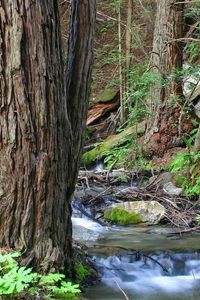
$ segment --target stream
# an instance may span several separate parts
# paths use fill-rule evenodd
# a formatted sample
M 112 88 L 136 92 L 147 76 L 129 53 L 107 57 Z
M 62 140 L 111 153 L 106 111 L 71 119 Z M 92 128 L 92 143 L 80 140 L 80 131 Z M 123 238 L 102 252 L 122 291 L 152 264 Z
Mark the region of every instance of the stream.
M 123 299 L 136 300 L 196 300 L 200 299 L 200 258 L 199 235 L 195 233 L 182 236 L 177 235 L 173 236 L 168 234 L 175 230 L 166 226 L 150 226 L 118 227 L 114 226 L 108 227 L 104 227 L 84 217 L 83 218 L 75 216 L 72 219 L 74 228 L 80 228 L 81 233 L 80 238 L 89 248 L 88 252 L 101 275 L 101 282 L 89 288 L 87 291 L 84 299 L 91 300 L 119 300 Z M 135 254 L 132 249 L 139 250 Z

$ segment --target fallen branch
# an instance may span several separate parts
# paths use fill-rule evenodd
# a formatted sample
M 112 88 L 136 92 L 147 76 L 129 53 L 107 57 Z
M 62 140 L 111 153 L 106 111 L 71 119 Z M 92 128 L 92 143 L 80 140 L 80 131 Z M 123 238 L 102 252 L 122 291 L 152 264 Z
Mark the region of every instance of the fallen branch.
M 181 235 L 182 234 L 191 232 L 196 231 L 200 231 L 200 226 L 195 226 L 197 227 L 194 227 L 187 229 L 182 230 L 178 232 L 174 232 L 168 233 L 168 235 L 166 236 L 177 235 Z

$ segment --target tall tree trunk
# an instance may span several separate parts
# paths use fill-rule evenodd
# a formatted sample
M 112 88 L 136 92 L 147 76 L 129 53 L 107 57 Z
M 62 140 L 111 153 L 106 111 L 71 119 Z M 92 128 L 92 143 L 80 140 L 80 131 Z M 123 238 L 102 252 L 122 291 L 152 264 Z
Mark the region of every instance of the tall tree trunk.
M 72 192 L 70 186 L 74 189 L 74 185 L 76 178 L 83 147 L 84 136 L 88 109 L 91 81 L 93 62 L 93 42 L 95 30 L 96 8 L 96 0 L 74 0 L 72 3 L 72 12 L 70 36 L 69 41 L 66 77 L 67 108 L 72 132 L 72 143 L 70 149 L 70 167 L 71 169 L 69 173 L 70 181 L 68 181 L 69 190 Z
M 167 101 L 171 95 L 176 96 L 182 96 L 182 81 L 180 80 L 180 76 L 172 75 L 172 70 L 181 70 L 183 61 L 182 57 L 183 53 L 183 43 L 178 39 L 183 37 L 184 21 L 184 1 L 172 0 L 162 0 L 157 2 L 157 12 L 155 24 L 152 58 L 152 69 L 154 69 L 161 81 L 168 83 L 163 85 L 157 82 L 152 86 L 150 95 L 152 103 L 150 105 L 152 113 L 155 117 L 153 121 L 148 124 L 147 133 L 147 141 L 153 132 L 159 131 L 160 116 L 167 105 Z
M 77 110 L 77 104 L 74 98 L 66 99 L 62 53 L 60 37 L 58 10 L 57 0 L 30 1 L 0 0 L 0 139 L 0 162 L 1 166 L 0 183 L 0 247 L 8 246 L 24 251 L 24 260 L 28 263 L 32 262 L 37 269 L 64 271 L 66 265 L 70 271 L 72 254 L 71 241 L 71 213 L 70 200 L 74 187 L 78 165 L 71 163 L 73 150 L 74 128 L 73 122 L 77 118 L 67 115 L 72 113 L 71 105 Z M 90 14 L 80 13 L 72 16 L 79 26 L 83 19 L 86 26 L 93 28 L 93 18 L 94 12 L 89 10 L 94 6 L 95 0 L 80 1 L 74 0 L 72 6 L 80 6 L 82 1 Z M 84 84 L 79 89 L 80 102 L 85 109 L 79 113 L 85 115 L 86 106 L 85 101 L 88 96 L 84 91 Z M 79 41 L 77 47 L 83 50 L 83 41 L 88 41 L 87 34 L 78 37 Z M 81 148 L 82 142 L 82 129 L 76 137 L 76 141 Z M 85 53 L 85 61 L 92 59 L 91 48 L 89 53 Z M 81 74 L 78 60 L 74 72 Z M 74 43 L 73 32 L 69 48 Z M 91 67 L 84 70 L 88 75 L 91 71 Z M 93 35 L 93 30 L 85 32 Z M 70 81 L 76 86 L 76 82 Z M 79 121 L 77 128 L 81 125 Z M 76 158 L 80 155 L 80 150 Z M 91 47 L 91 43 L 87 46 Z

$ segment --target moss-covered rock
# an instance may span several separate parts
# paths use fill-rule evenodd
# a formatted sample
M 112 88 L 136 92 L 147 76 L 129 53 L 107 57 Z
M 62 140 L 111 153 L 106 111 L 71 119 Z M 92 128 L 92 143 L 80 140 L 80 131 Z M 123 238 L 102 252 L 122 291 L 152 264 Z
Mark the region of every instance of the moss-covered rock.
M 153 200 L 151 201 L 146 201 L 140 200 L 142 201 L 128 201 L 114 204 L 108 207 L 106 210 L 113 209 L 113 208 L 120 209 L 124 210 L 129 213 L 136 213 L 140 215 L 141 221 L 150 224 L 158 224 L 165 216 L 166 211 L 165 207 L 158 202 Z
M 104 218 L 108 221 L 116 224 L 123 225 L 128 225 L 140 223 L 142 222 L 142 218 L 141 218 L 140 214 L 133 212 L 129 212 L 122 208 L 112 207 L 114 208 L 109 208 L 105 210 L 104 214 Z
M 81 262 L 76 261 L 75 264 L 76 279 L 78 283 L 84 283 L 84 281 L 86 281 L 91 274 L 91 272 L 88 266 L 85 264 Z

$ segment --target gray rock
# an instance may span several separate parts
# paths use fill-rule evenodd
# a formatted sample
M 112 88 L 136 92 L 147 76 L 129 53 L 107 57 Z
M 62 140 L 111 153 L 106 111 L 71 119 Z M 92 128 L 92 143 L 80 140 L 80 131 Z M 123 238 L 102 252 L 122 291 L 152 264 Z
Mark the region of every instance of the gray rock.
M 172 182 L 168 182 L 163 185 L 163 189 L 166 194 L 171 195 L 177 196 L 181 195 L 182 192 L 182 188 L 179 188 L 175 186 Z
M 159 202 L 155 201 L 129 201 L 127 202 L 119 203 L 112 205 L 109 207 L 107 208 L 114 207 L 119 207 L 124 209 L 128 211 L 129 212 L 134 212 L 139 213 L 142 219 L 142 222 L 147 222 L 150 224 L 157 224 L 165 215 L 165 211 L 166 213 L 165 207 L 160 204 Z
M 162 172 L 164 173 L 159 173 L 161 174 L 157 175 L 150 177 L 149 182 L 150 183 L 154 182 L 155 183 L 160 187 L 161 187 L 165 186 L 163 185 L 169 182 L 172 182 L 173 180 L 174 174 L 170 172 Z

